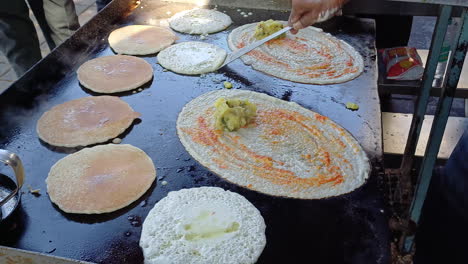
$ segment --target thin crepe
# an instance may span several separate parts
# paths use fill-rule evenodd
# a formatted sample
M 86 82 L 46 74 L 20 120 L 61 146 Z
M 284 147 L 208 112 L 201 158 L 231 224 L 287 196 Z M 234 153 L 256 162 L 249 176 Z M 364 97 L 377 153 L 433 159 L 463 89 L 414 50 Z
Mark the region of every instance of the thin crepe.
M 322 32 L 320 28 L 308 27 L 301 30 L 295 36 L 290 33 L 286 33 L 286 38 L 281 39 L 271 40 L 241 57 L 244 63 L 251 66 L 255 69 L 273 76 L 296 82 L 315 84 L 330 84 L 346 82 L 358 77 L 362 72 L 364 67 L 362 56 L 350 45 L 342 40 L 338 39 L 327 33 Z M 244 25 L 233 30 L 228 37 L 228 44 L 231 50 L 235 51 L 248 45 L 257 40 L 253 37 L 257 23 L 253 23 Z M 282 24 L 287 24 L 283 20 Z
M 171 192 L 164 198 L 159 201 L 149 213 L 143 224 L 142 233 L 140 243 L 146 263 L 169 263 L 202 264 L 206 263 L 241 264 L 255 263 L 266 245 L 265 228 L 265 223 L 259 211 L 245 198 L 239 194 L 216 187 L 201 187 L 187 189 Z
M 193 9 L 183 11 L 176 14 L 169 19 L 169 23 L 171 28 L 179 32 L 193 34 L 206 34 L 218 32 L 223 30 L 229 26 L 232 22 L 231 18 L 227 15 L 221 12 L 215 10 L 205 9 Z
M 183 42 L 172 46 L 160 52 L 157 57 L 159 64 L 165 68 L 180 74 L 195 75 L 207 73 L 215 71 L 222 65 L 227 55 L 225 50 L 215 45 L 207 43 L 191 41 L 189 42 Z
M 110 45 L 115 52 L 119 54 L 138 55 L 147 55 L 156 53 L 174 43 L 177 38 L 175 34 L 168 28 L 159 26 L 141 25 L 130 25 L 115 30 L 110 33 L 108 40 Z
M 180 140 L 189 153 L 199 162 L 223 178 L 236 184 L 270 195 L 309 199 L 317 199 L 335 196 L 350 192 L 362 185 L 368 177 L 370 166 L 366 155 L 356 140 L 344 129 L 326 117 L 306 109 L 295 103 L 283 101 L 264 94 L 241 90 L 218 90 L 199 96 L 187 104 L 180 113 L 177 122 L 177 129 Z M 248 100 L 257 106 L 257 115 L 254 123 L 235 132 L 218 131 L 214 127 L 214 101 L 220 98 Z
M 108 213 L 125 207 L 138 199 L 150 188 L 156 177 L 156 172 L 152 160 L 140 149 L 130 145 L 120 145 L 108 144 L 84 149 L 65 157 L 53 165 L 46 180 L 48 194 L 52 202 L 56 204 L 62 210 L 69 213 L 92 214 Z
M 114 56 L 109 56 L 101 57 L 87 61 L 78 68 L 77 75 L 79 82 L 85 87 L 95 92 L 106 94 L 110 94 L 119 92 L 128 91 L 137 88 L 151 80 L 153 77 L 153 71 L 152 66 L 143 59 L 137 57 L 122 55 L 116 55 Z
M 132 124 L 134 119 L 138 118 L 140 114 L 136 112 L 125 102 L 118 97 L 108 96 L 97 96 L 95 97 L 86 97 L 69 101 L 65 103 L 55 106 L 51 109 L 43 114 L 38 121 L 36 129 L 38 136 L 44 141 L 55 146 L 70 147 L 85 146 L 103 142 L 116 137 L 121 134 Z

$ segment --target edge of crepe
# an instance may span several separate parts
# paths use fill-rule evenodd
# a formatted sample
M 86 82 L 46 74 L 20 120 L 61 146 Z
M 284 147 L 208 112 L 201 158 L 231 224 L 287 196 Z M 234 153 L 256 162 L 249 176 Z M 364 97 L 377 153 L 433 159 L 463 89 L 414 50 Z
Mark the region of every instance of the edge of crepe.
M 363 73 L 364 67 L 364 60 L 362 56 L 355 48 L 345 41 L 334 36 L 329 33 L 325 33 L 321 28 L 310 26 L 308 28 L 321 33 L 331 36 L 335 38 L 347 46 L 358 56 L 354 57 L 359 59 L 359 74 L 356 75 L 346 80 L 338 81 L 320 81 L 306 82 L 293 80 L 277 76 L 266 72 L 262 70 L 258 69 L 252 65 L 253 63 L 246 62 L 246 58 L 247 54 L 240 57 L 240 58 L 244 64 L 249 66 L 253 69 L 260 72 L 264 73 L 265 75 L 285 80 L 297 83 L 319 85 L 328 85 L 344 83 L 355 79 L 359 77 Z M 238 31 L 248 27 L 253 26 L 260 22 L 255 22 L 240 26 L 234 29 L 229 33 L 227 41 L 229 48 L 233 51 L 239 50 L 234 44 L 232 38 L 233 33 L 238 33 L 235 31 Z M 286 21 L 279 21 L 284 24 Z
M 128 25 L 113 30 L 109 35 L 107 38 L 107 42 L 112 51 L 118 55 L 127 55 L 131 56 L 136 55 L 138 56 L 155 54 L 168 47 L 174 44 L 174 43 L 178 38 L 172 30 L 171 28 L 157 25 Z M 149 52 L 132 52 L 130 53 L 126 52 L 122 52 L 122 50 L 118 50 L 113 47 L 112 46 L 109 40 L 110 37 L 113 32 L 118 30 L 130 26 L 142 26 L 155 27 L 160 28 L 166 30 L 172 34 L 173 35 L 173 39 L 171 43 L 167 45 L 163 45 L 162 47 L 158 49 L 154 49 Z
M 173 30 L 177 32 L 192 35 L 197 35 L 212 34 L 220 32 L 226 29 L 231 26 L 233 22 L 232 18 L 228 15 L 224 13 L 217 10 L 201 8 L 192 8 L 194 9 L 184 10 L 179 12 L 170 17 L 168 20 L 169 27 Z M 229 18 L 230 22 L 230 23 L 221 29 L 208 32 L 194 33 L 196 32 L 188 32 L 180 31 L 172 27 L 171 22 L 171 20 L 177 16 L 178 14 L 178 17 L 177 18 L 184 15 L 186 13 L 193 10 L 197 10 L 198 9 L 202 9 L 219 12 L 220 13 L 227 16 Z
M 67 144 L 52 142 L 44 139 L 44 137 L 40 132 L 38 128 L 38 126 L 39 122 L 46 113 L 50 111 L 55 107 L 73 100 L 82 99 L 80 98 L 79 98 L 67 101 L 60 104 L 55 105 L 48 110 L 43 113 L 36 123 L 36 133 L 41 140 L 50 145 L 58 147 L 65 147 L 69 148 L 78 147 L 85 147 L 97 144 L 103 143 L 115 138 L 123 133 L 130 127 L 131 127 L 135 119 L 139 118 L 140 117 L 136 117 L 131 120 L 127 126 L 121 128 L 115 136 L 107 138 L 108 139 L 97 140 L 92 143 L 89 143 L 85 145 L 81 144 L 75 144 L 77 143 L 71 144 Z M 129 104 L 118 97 L 117 98 L 119 99 L 126 104 L 127 104 L 130 109 L 135 113 L 141 114 L 135 111 L 134 110 Z M 94 98 L 98 96 L 96 96 L 89 96 L 89 98 Z M 84 98 L 88 98 L 86 97 L 81 97 Z
M 268 242 L 266 235 L 266 229 L 267 225 L 266 224 L 265 219 L 260 210 L 248 199 L 243 195 L 239 193 L 216 186 L 201 186 L 199 187 L 184 188 L 177 190 L 171 191 L 167 194 L 154 205 L 149 212 L 142 225 L 141 236 L 139 241 L 139 245 L 142 249 L 144 251 L 142 244 L 144 244 L 143 239 L 147 240 L 149 236 L 146 230 L 152 228 L 148 226 L 151 220 L 158 216 L 152 212 L 160 208 L 156 208 L 156 207 L 160 201 L 166 202 L 166 200 L 170 200 L 168 197 L 176 195 L 178 194 L 173 194 L 181 191 L 185 192 L 189 191 L 193 189 L 215 189 L 214 192 L 220 192 L 219 188 L 224 192 L 232 193 L 240 196 L 242 201 L 243 200 L 247 201 L 247 203 L 241 202 L 246 204 L 250 207 L 255 210 L 259 217 L 260 223 L 258 226 L 261 231 L 261 240 L 263 241 L 262 246 L 259 250 L 258 255 L 254 263 L 256 263 L 261 256 Z M 148 218 L 148 222 L 146 225 L 145 223 Z M 157 206 L 161 208 L 161 205 Z M 244 206 L 240 209 L 245 208 Z
M 194 76 L 211 73 L 217 71 L 219 68 L 224 62 L 228 54 L 226 50 L 222 48 L 217 45 L 210 43 L 198 41 L 187 41 L 179 43 L 170 46 L 163 50 L 161 52 L 178 45 L 191 42 L 194 43 L 202 43 L 210 45 L 215 47 L 224 51 L 224 56 L 222 60 L 214 67 L 212 68 L 215 70 L 209 71 L 205 71 L 198 73 L 183 73 L 175 71 L 172 67 L 167 67 L 160 63 L 160 53 L 156 56 L 157 60 L 157 62 L 161 67 L 179 75 Z
M 113 208 L 109 208 L 105 210 L 88 210 L 80 211 L 70 210 L 66 210 L 60 205 L 48 194 L 50 200 L 58 207 L 64 212 L 68 213 L 77 214 L 104 214 L 114 212 L 118 210 L 122 209 L 128 206 L 139 199 L 150 189 L 152 185 L 156 183 L 157 173 L 153 160 L 141 149 L 130 144 L 122 144 L 115 146 L 129 147 L 134 148 L 143 153 L 145 158 L 148 160 L 152 167 L 154 172 L 154 177 L 151 183 L 147 187 L 144 191 L 143 191 L 134 199 L 122 206 L 117 206 Z M 91 147 L 89 148 L 85 148 L 81 150 L 74 153 L 68 155 L 60 159 L 56 162 L 54 164 L 50 169 L 47 177 L 45 180 L 46 184 L 46 188 L 48 191 L 48 184 L 47 180 L 49 177 L 52 170 L 56 165 L 60 161 L 81 151 L 86 149 L 95 148 Z M 100 145 L 94 147 L 104 147 L 110 145 L 114 145 L 116 144 L 108 144 L 106 145 Z
M 309 197 L 300 197 L 284 195 L 277 195 L 269 193 L 239 184 L 232 181 L 223 176 L 219 173 L 212 170 L 206 163 L 201 161 L 199 155 L 194 155 L 195 152 L 191 149 L 186 147 L 183 137 L 180 136 L 180 132 L 179 119 L 182 114 L 186 109 L 186 106 L 194 100 L 202 96 L 203 96 L 225 90 L 215 90 L 201 95 L 193 99 L 183 107 L 178 116 L 176 123 L 176 132 L 178 136 L 180 141 L 188 153 L 200 164 L 215 175 L 231 184 L 267 195 L 275 197 L 285 198 L 289 199 L 308 200 L 318 200 L 327 199 L 344 195 L 355 191 L 363 187 L 367 182 L 369 178 L 372 171 L 372 166 L 367 154 L 359 143 L 353 135 L 347 130 L 337 123 L 330 119 L 329 120 L 344 130 L 357 144 L 356 144 L 365 158 L 364 162 L 366 164 L 364 169 L 365 173 L 362 182 L 353 189 L 344 192 L 331 195 L 327 195 L 322 197 L 307 198 Z M 240 91 L 258 94 L 263 97 L 263 96 L 272 97 L 272 98 L 289 104 L 296 105 L 296 107 L 302 108 L 313 113 L 317 113 L 300 105 L 294 102 L 288 102 L 262 93 L 246 90 L 230 90 L 228 91 L 240 92 Z
M 154 76 L 154 70 L 151 65 L 146 60 L 134 56 L 118 54 L 116 55 L 112 55 L 95 58 L 87 61 L 82 64 L 76 71 L 77 75 L 78 82 L 86 88 L 94 92 L 102 94 L 113 94 L 128 91 L 135 89 L 152 80 Z M 128 87 L 128 88 L 117 89 L 112 91 L 104 91 L 97 89 L 94 88 L 90 85 L 82 80 L 81 81 L 80 74 L 83 65 L 93 60 L 105 57 L 110 57 L 112 56 L 123 56 L 132 57 L 135 59 L 140 60 L 145 63 L 151 70 L 151 75 L 149 75 L 144 78 L 143 78 L 138 82 L 133 85 L 129 86 Z

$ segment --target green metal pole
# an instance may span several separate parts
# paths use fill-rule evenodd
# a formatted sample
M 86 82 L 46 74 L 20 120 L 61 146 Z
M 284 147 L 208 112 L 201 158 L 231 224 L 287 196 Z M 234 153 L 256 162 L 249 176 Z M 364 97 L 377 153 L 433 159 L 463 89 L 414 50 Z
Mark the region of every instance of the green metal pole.
M 425 70 L 423 76 L 420 93 L 418 97 L 410 128 L 406 145 L 400 169 L 401 169 L 402 180 L 406 182 L 410 182 L 410 175 L 414 160 L 414 156 L 426 111 L 432 85 L 444 39 L 447 29 L 452 10 L 452 6 L 444 5 L 441 9 L 433 35 L 431 46 L 426 64 Z
M 448 79 L 445 87 L 443 87 L 442 93 L 438 103 L 427 146 L 420 171 L 415 194 L 410 210 L 410 217 L 413 222 L 418 223 L 420 218 L 421 212 L 427 193 L 431 181 L 433 170 L 437 157 L 444 132 L 457 86 L 462 70 L 468 47 L 468 8 L 464 8 L 461 17 L 462 24 L 458 35 L 455 40 L 457 44 L 450 67 L 448 71 Z M 414 240 L 414 236 L 405 237 L 404 246 L 406 252 L 410 251 Z

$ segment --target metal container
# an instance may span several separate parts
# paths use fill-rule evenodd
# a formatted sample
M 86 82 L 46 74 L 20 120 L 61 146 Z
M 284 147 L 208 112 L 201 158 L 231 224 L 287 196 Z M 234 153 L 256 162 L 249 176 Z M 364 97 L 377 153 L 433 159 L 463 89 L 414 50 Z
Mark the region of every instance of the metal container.
M 19 157 L 15 154 L 11 152 L 6 150 L 0 149 L 0 162 L 11 167 L 13 171 L 15 176 L 16 182 L 12 180 L 8 177 L 6 175 L 0 174 L 0 223 L 11 215 L 20 203 L 21 194 L 19 191 L 23 185 L 24 177 L 24 171 L 22 163 Z

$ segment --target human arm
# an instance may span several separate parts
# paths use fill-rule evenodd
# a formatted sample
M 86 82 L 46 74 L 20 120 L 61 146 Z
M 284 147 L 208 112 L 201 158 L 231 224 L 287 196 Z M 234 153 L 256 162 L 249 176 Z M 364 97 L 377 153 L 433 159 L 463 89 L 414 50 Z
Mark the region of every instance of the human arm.
M 295 34 L 299 30 L 309 26 L 315 23 L 319 19 L 320 14 L 330 10 L 334 10 L 338 11 L 348 0 L 292 0 L 292 8 L 288 23 L 289 25 L 293 27 L 292 33 Z

